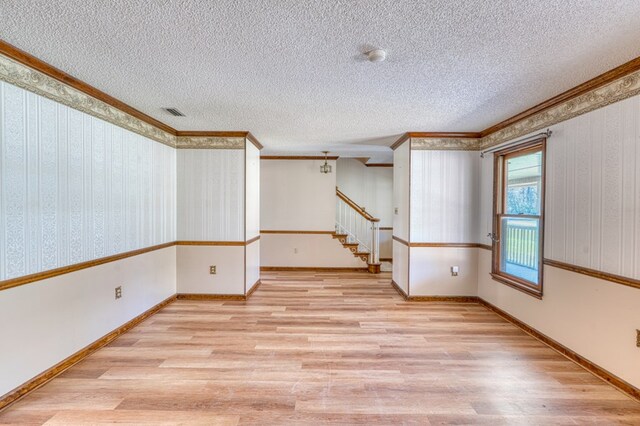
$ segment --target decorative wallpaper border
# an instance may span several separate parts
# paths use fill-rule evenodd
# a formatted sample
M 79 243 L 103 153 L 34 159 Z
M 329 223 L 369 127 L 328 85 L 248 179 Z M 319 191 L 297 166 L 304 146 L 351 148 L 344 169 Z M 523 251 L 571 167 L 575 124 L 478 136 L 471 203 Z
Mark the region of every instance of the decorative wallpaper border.
M 246 137 L 210 136 L 177 136 L 133 116 L 123 111 L 41 72 L 4 55 L 0 54 L 0 80 L 16 86 L 113 124 L 168 146 L 179 149 L 244 149 Z
M 0 54 L 0 80 L 4 81 L 57 102 L 86 113 L 161 143 L 176 148 L 176 136 L 149 124 L 85 93 L 29 67 Z
M 0 80 L 9 83 L 96 117 L 171 147 L 183 149 L 241 149 L 245 147 L 247 137 L 197 136 L 179 136 L 163 130 L 41 72 L 0 53 Z M 547 109 L 482 138 L 445 138 L 441 137 L 425 138 L 411 138 L 411 148 L 417 150 L 483 150 L 589 112 L 636 95 L 640 94 L 640 71 L 635 71 L 625 76 Z
M 177 136 L 175 148 L 180 149 L 245 149 L 246 137 L 218 137 L 196 136 Z
M 640 71 L 636 71 L 610 83 L 592 90 L 534 115 L 529 118 L 522 120 L 494 133 L 488 135 L 481 139 L 479 149 L 485 149 L 530 133 L 603 107 L 636 95 L 640 93 Z
M 411 138 L 410 144 L 412 150 L 456 150 L 471 151 L 479 149 L 479 143 L 480 139 L 472 138 Z
M 640 94 L 640 70 L 638 70 L 598 87 L 581 94 L 512 124 L 502 129 L 481 138 L 466 138 L 450 137 L 411 137 L 410 141 L 412 150 L 456 150 L 475 151 L 487 149 L 543 129 L 578 116 L 623 100 Z M 393 145 L 392 149 L 407 138 L 411 132 L 405 134 Z

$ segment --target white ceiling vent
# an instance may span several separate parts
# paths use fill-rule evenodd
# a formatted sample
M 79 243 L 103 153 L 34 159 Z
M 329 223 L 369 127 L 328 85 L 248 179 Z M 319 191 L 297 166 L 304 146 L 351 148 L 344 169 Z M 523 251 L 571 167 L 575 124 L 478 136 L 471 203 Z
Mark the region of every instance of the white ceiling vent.
M 171 107 L 167 107 L 165 108 L 161 108 L 165 111 L 174 116 L 181 117 L 185 117 L 185 114 L 184 114 L 176 108 Z

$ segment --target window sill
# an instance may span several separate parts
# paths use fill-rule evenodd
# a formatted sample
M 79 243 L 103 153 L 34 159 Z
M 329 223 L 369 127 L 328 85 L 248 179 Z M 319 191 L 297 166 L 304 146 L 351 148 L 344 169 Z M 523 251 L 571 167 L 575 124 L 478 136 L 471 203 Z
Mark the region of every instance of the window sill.
M 534 289 L 518 281 L 511 279 L 504 275 L 494 273 L 490 273 L 492 279 L 503 284 L 522 292 L 538 299 L 542 300 L 542 291 Z

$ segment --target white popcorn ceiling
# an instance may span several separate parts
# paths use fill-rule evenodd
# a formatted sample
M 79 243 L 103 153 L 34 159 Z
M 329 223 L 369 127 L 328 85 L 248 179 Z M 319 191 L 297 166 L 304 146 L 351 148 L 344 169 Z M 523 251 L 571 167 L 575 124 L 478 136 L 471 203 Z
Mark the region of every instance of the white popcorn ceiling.
M 163 1 L 121 0 L 99 1 L 75 0 L 3 0 L 0 4 L 0 38 L 20 48 L 177 129 L 182 130 L 250 130 L 266 146 L 265 153 L 317 153 L 324 148 L 347 155 L 389 158 L 388 146 L 405 131 L 479 131 L 640 55 L 640 0 L 491 1 L 487 0 L 450 1 L 354 0 L 219 0 Z M 373 47 L 387 49 L 389 59 L 382 63 L 368 63 L 361 53 Z M 171 116 L 160 107 L 176 107 L 187 115 L 184 119 Z

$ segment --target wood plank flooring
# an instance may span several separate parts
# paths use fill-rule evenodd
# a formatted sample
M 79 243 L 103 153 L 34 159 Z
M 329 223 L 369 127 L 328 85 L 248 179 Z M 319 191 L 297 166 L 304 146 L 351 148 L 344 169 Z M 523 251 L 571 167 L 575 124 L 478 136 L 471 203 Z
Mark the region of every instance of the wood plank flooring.
M 639 404 L 477 304 L 405 302 L 391 286 L 389 274 L 284 272 L 263 273 L 263 284 L 248 301 L 177 301 L 0 414 L 0 424 L 22 423 L 59 425 L 112 423 L 127 424 L 398 424 L 565 424 L 640 424 Z

